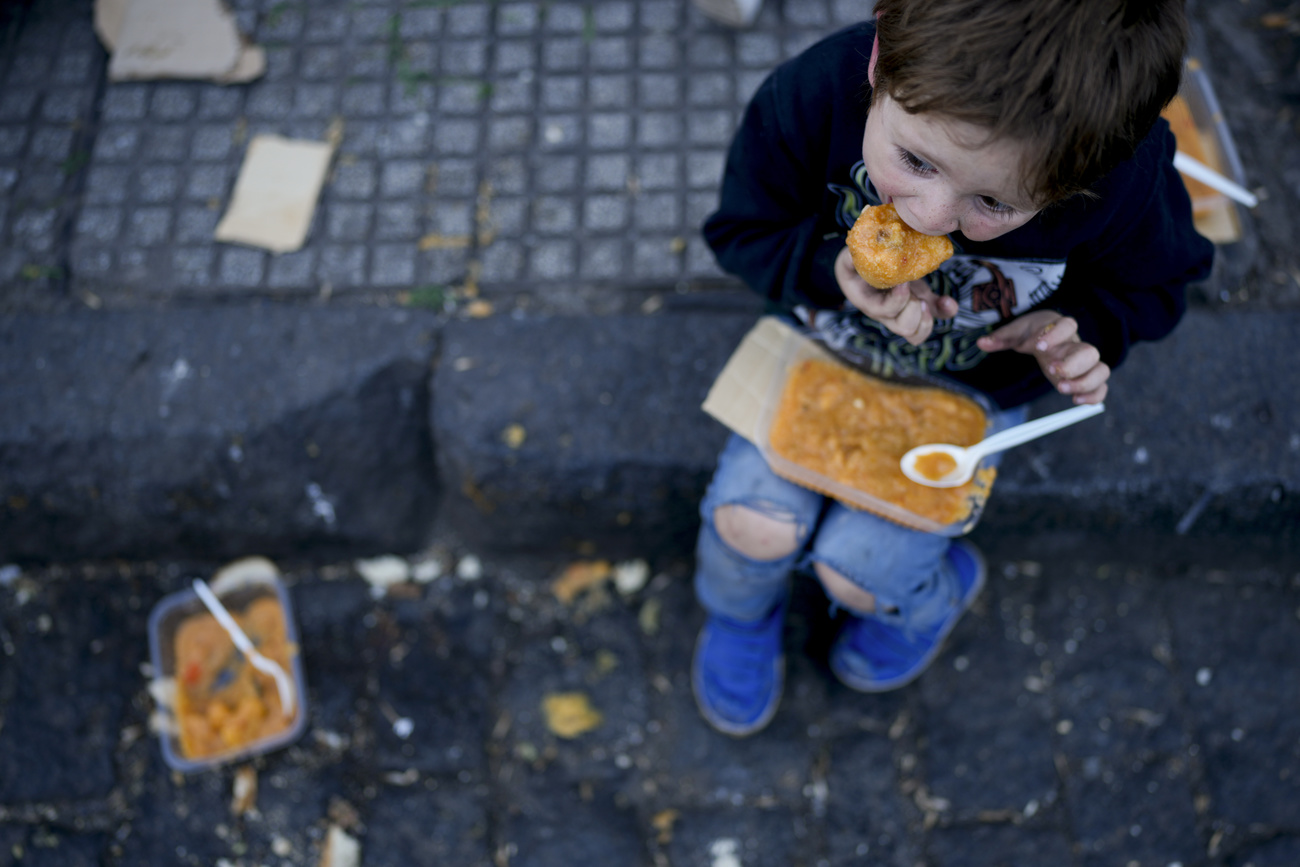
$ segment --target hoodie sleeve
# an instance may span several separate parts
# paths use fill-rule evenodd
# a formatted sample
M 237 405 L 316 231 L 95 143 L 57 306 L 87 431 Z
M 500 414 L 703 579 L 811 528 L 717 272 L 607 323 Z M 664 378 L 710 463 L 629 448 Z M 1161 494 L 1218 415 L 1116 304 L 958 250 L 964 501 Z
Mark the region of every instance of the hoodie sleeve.
M 1209 277 L 1214 253 L 1213 245 L 1195 231 L 1188 194 L 1172 162 L 1176 143 L 1165 122 L 1160 120 L 1128 165 L 1128 169 L 1106 180 L 1103 196 L 1117 201 L 1104 230 L 1071 253 L 1060 293 L 1049 304 L 1079 322 L 1079 338 L 1097 347 L 1103 360 L 1113 368 L 1121 364 L 1134 342 L 1159 340 L 1171 332 L 1186 311 L 1185 287 Z
M 829 151 L 831 147 L 833 101 L 841 96 L 819 87 L 811 63 L 784 65 L 766 79 L 749 104 L 730 149 L 721 186 L 719 208 L 705 222 L 702 232 L 722 268 L 743 280 L 753 290 L 784 309 L 803 304 L 837 309 L 845 300 L 834 278 L 833 263 L 844 242 L 843 234 L 821 217 Z

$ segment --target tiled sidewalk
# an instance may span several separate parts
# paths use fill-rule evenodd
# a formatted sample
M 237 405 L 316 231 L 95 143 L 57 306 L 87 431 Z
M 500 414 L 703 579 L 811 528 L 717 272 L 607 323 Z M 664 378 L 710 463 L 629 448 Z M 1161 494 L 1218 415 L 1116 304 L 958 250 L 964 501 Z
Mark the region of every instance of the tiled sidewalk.
M 0 245 L 0 285 L 44 280 L 110 300 L 125 290 L 134 296 L 247 294 L 376 293 L 463 281 L 473 274 L 488 289 L 618 284 L 667 285 L 722 276 L 699 237 L 698 226 L 714 205 L 727 144 L 745 102 L 772 66 L 864 12 L 863 2 L 799 0 L 768 6 L 753 29 L 732 32 L 707 20 L 684 0 L 571 3 L 509 2 L 241 2 L 234 4 L 241 28 L 268 52 L 268 73 L 251 85 L 229 86 L 195 82 L 109 83 L 88 0 L 38 0 L 9 12 L 0 70 Z M 251 135 L 264 132 L 321 140 L 334 119 L 344 122 L 342 144 L 304 250 L 280 256 L 212 241 Z

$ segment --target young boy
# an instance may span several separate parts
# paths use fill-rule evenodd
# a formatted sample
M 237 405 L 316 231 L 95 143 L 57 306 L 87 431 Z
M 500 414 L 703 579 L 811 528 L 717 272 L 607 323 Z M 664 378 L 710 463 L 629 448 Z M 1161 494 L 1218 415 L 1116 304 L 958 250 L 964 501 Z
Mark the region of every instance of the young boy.
M 1193 229 L 1188 195 L 1172 165 L 1174 140 L 1158 113 L 1178 90 L 1187 35 L 1182 0 L 878 0 L 875 19 L 834 34 L 776 70 L 755 94 L 730 150 L 719 206 L 703 230 L 721 265 L 826 341 L 884 366 L 944 376 L 981 390 L 1000 408 L 995 427 L 1025 419 L 1025 403 L 1054 389 L 1081 404 L 1102 401 L 1110 374 L 1133 342 L 1167 335 L 1183 314 L 1185 285 L 1207 277 L 1214 248 Z M 986 567 L 969 543 L 907 529 L 775 477 L 752 444 L 733 436 L 722 454 L 702 507 L 695 591 L 709 615 L 698 639 L 691 678 L 702 714 L 718 730 L 741 737 L 761 729 L 774 715 L 783 686 L 782 626 L 790 571 L 810 565 L 834 603 L 852 614 L 830 653 L 830 668 L 849 687 L 869 693 L 900 687 L 919 676 L 982 586 Z M 863 205 L 892 202 L 903 222 L 928 235 L 949 234 L 958 252 L 926 279 L 881 292 L 856 275 L 844 238 Z

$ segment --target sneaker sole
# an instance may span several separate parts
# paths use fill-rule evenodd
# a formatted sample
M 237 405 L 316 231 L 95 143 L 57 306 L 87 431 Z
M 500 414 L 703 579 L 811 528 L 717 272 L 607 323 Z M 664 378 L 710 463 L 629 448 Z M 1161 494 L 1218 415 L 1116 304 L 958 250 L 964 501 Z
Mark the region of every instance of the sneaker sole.
M 911 683 L 922 675 L 941 652 L 948 636 L 979 594 L 986 583 L 987 569 L 986 561 L 978 548 L 966 541 L 956 540 L 952 545 L 975 562 L 975 580 L 963 595 L 961 613 L 952 619 L 941 629 L 933 647 L 922 657 L 914 669 L 902 675 L 887 680 L 866 681 L 858 680 L 852 675 L 841 671 L 832 658 L 830 667 L 835 675 L 845 686 L 863 693 L 875 693 L 891 691 Z
M 700 714 L 710 726 L 721 733 L 738 738 L 754 734 L 766 727 L 774 717 L 778 709 L 783 694 L 785 673 L 785 654 L 780 655 L 777 662 L 777 685 L 775 697 L 768 709 L 754 722 L 746 724 L 738 724 L 719 718 L 706 704 L 702 698 L 703 689 L 699 681 L 699 666 L 694 662 L 694 658 L 698 657 L 700 644 L 704 637 L 704 629 L 697 637 L 691 670 L 692 692 Z

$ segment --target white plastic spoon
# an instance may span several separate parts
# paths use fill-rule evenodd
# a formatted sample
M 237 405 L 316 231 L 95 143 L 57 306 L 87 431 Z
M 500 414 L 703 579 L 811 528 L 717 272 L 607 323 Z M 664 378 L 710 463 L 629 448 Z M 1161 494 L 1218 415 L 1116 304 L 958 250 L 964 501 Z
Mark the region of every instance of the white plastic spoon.
M 1187 176 L 1202 182 L 1249 208 L 1255 208 L 1259 202 L 1258 197 L 1248 190 L 1184 153 L 1178 150 L 1175 154 L 1173 162 L 1175 168 Z
M 285 717 L 292 717 L 295 701 L 293 684 L 289 676 L 278 663 L 264 656 L 256 650 L 253 644 L 209 587 L 202 579 L 194 579 L 193 587 L 205 606 L 227 632 L 235 645 L 254 667 L 272 676 L 275 680 L 280 699 L 282 712 Z
M 1105 411 L 1103 403 L 1077 406 L 1009 428 L 969 447 L 938 443 L 920 445 L 908 451 L 901 459 L 901 469 L 906 476 L 917 483 L 933 487 L 954 487 L 965 483 L 972 477 L 979 462 L 983 457 L 1032 440 Z M 921 457 L 938 453 L 947 455 L 957 463 L 951 471 L 937 479 L 927 477 L 918 470 L 917 463 Z

